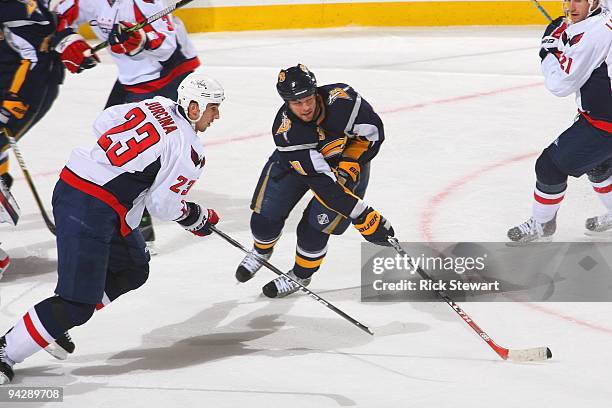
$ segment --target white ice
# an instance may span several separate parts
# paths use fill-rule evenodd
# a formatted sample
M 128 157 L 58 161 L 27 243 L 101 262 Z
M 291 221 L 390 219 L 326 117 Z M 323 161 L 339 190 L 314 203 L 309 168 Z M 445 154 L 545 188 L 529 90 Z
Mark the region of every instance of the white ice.
M 548 345 L 554 353 L 554 360 L 538 364 L 503 363 L 444 303 L 360 303 L 360 235 L 352 230 L 331 239 L 329 255 L 309 287 L 361 321 L 382 331 L 374 338 L 357 329 L 302 293 L 279 301 L 261 297 L 260 287 L 275 276 L 264 269 L 248 284 L 236 285 L 233 274 L 243 254 L 217 237 L 195 238 L 173 223 L 156 222 L 159 255 L 152 259 L 150 277 L 145 287 L 123 296 L 84 325 L 71 330 L 78 352 L 62 363 L 41 351 L 16 368 L 15 386 L 63 386 L 65 407 L 339 407 L 608 407 L 612 396 L 609 378 L 612 333 L 611 306 L 603 303 L 547 303 L 534 306 L 518 303 L 469 303 L 461 306 L 500 344 L 514 348 Z M 208 153 L 204 175 L 191 191 L 190 198 L 218 210 L 222 219 L 219 228 L 250 246 L 249 201 L 260 170 L 272 150 L 271 123 L 280 102 L 274 87 L 279 69 L 302 61 L 315 72 L 320 83 L 347 82 L 357 89 L 381 114 L 388 137 L 375 161 L 367 200 L 391 220 L 400 238 L 407 241 L 504 241 L 506 229 L 529 218 L 534 180 L 533 166 L 538 153 L 572 122 L 575 112 L 573 97 L 562 99 L 550 95 L 543 86 L 537 51 L 542 28 L 356 29 L 201 34 L 193 36 L 206 70 L 224 84 L 227 94 L 219 119 L 202 137 Z M 69 75 L 51 112 L 19 144 L 48 211 L 54 183 L 73 146 L 95 143 L 89 128 L 105 102 L 117 72 L 106 54 L 101 65 L 77 76 Z M 55 241 L 44 225 L 17 164 L 13 160 L 14 193 L 23 210 L 19 227 L 0 226 L 2 246 L 14 260 L 1 283 L 0 334 L 10 327 L 29 307 L 52 294 L 56 277 Z M 558 219 L 558 241 L 583 240 L 584 218 L 604 211 L 586 180 L 572 180 Z M 290 218 L 272 261 L 287 270 L 293 263 L 296 224 L 304 203 L 300 203 Z

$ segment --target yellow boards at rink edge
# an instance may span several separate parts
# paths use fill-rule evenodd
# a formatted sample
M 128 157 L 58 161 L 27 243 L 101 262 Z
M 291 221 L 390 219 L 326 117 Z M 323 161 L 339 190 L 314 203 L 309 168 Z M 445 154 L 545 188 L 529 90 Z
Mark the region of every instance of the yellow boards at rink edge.
M 177 10 L 174 14 L 182 19 L 189 32 L 204 32 L 316 28 L 351 26 L 399 27 L 407 26 L 503 25 L 546 25 L 547 21 L 530 0 L 490 1 L 486 0 L 466 1 L 449 0 L 443 1 L 406 1 L 318 0 L 195 0 L 184 8 Z M 539 2 L 553 18 L 562 14 L 562 8 L 560 0 Z M 85 29 L 85 35 L 92 34 Z M 166 0 L 169 4 L 175 0 Z

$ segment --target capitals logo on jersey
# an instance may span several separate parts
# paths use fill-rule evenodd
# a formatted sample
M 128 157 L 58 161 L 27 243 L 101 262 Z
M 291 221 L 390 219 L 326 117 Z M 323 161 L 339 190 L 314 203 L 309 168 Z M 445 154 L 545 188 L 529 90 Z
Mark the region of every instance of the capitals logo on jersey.
M 352 99 L 347 93 L 345 89 L 339 88 L 333 88 L 329 93 L 328 101 L 328 105 L 332 105 L 337 99 L 341 99 L 352 100 Z
M 192 146 L 191 151 L 191 159 L 194 164 L 195 167 L 199 167 L 201 168 L 203 167 L 205 163 L 205 159 L 204 157 L 200 157 L 197 153 Z
M 562 39 L 562 41 L 564 45 L 568 45 L 568 43 L 570 47 L 576 45 L 583 37 L 585 33 L 580 33 L 575 35 L 571 37 L 566 33 L 568 32 L 563 32 Z

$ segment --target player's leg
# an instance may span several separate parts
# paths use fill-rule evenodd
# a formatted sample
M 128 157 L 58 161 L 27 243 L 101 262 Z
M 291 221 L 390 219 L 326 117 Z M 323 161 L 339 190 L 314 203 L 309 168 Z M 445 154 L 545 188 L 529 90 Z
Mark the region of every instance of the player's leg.
M 97 303 L 101 300 L 105 285 L 111 238 L 118 227 L 117 217 L 113 210 L 104 203 L 73 188 L 60 180 L 56 185 L 53 196 L 53 211 L 56 225 L 58 260 L 58 280 L 54 296 L 46 299 L 32 307 L 5 335 L 0 343 L 4 343 L 0 350 L 1 370 L 0 382 L 8 382 L 12 377 L 12 366 L 40 350 L 45 349 L 73 327 L 84 324 L 93 314 Z
M 104 292 L 101 299 L 95 306 L 95 310 L 100 310 L 122 295 L 143 285 L 148 278 L 150 257 L 146 249 L 145 241 L 138 230 L 134 230 L 131 234 L 124 238 L 116 231 L 110 243 L 109 259 Z M 65 360 L 69 354 L 74 352 L 75 346 L 69 333 L 65 332 L 44 349 L 57 359 Z
M 58 74 L 51 74 L 45 87 L 40 89 L 35 102 L 31 104 L 28 110 L 22 119 L 13 121 L 7 126 L 13 137 L 18 140 L 22 137 L 35 125 L 40 121 L 49 110 L 57 97 L 59 92 L 59 84 L 61 80 Z M 12 187 L 13 179 L 9 172 L 9 143 L 7 137 L 0 133 L 0 177 L 9 191 Z
M 297 228 L 297 243 L 294 267 L 288 274 L 289 276 L 305 286 L 310 284 L 312 275 L 318 270 L 327 252 L 327 245 L 330 235 L 312 227 L 308 219 L 308 213 L 306 210 Z M 270 298 L 278 298 L 287 296 L 299 290 L 299 287 L 283 276 L 279 276 L 265 285 L 262 289 L 263 294 Z
M 141 286 L 147 281 L 149 274 L 149 265 L 150 257 L 146 249 L 146 245 L 143 236 L 138 230 L 135 230 L 126 237 L 122 237 L 116 234 L 111 242 L 111 250 L 109 260 L 108 270 L 103 297 L 101 302 L 96 305 L 96 309 L 100 309 L 108 305 L 120 296 Z
M 297 229 L 297 241 L 294 265 L 289 275 L 306 287 L 310 283 L 312 275 L 319 269 L 327 253 L 327 246 L 330 235 L 342 235 L 351 223 L 346 218 L 322 204 L 318 199 L 312 198 L 305 210 Z M 271 281 L 262 288 L 264 295 L 273 298 L 286 296 L 298 291 L 299 287 L 289 280 L 281 276 Z M 358 183 L 354 186 L 353 193 L 363 199 L 369 183 L 370 169 L 370 164 L 366 163 L 361 165 L 361 171 Z
M 612 229 L 612 158 L 605 161 L 588 172 L 586 172 L 595 192 L 608 212 L 598 216 L 588 218 L 585 223 L 586 231 L 598 233 Z
M 250 226 L 254 241 L 252 251 L 242 260 L 235 273 L 236 279 L 240 282 L 247 282 L 262 267 L 261 259 L 270 259 L 275 245 L 280 237 L 286 219 L 291 211 L 308 189 L 304 183 L 288 169 L 284 168 L 277 159 L 275 153 L 270 158 L 262 170 L 252 198 L 250 207 L 252 211 Z
M 127 93 L 124 88 L 122 84 L 117 80 L 116 80 L 107 99 L 104 109 L 106 109 L 110 107 L 127 103 L 126 97 Z
M 608 137 L 604 137 L 604 132 L 595 128 L 581 117 L 569 128 L 565 131 L 550 145 L 543 152 L 538 159 L 535 167 L 537 180 L 534 195 L 532 215 L 530 219 L 516 227 L 512 228 L 508 231 L 508 236 L 512 241 L 525 242 L 550 239 L 556 229 L 556 215 L 565 194 L 568 176 L 579 177 L 607 159 L 612 152 L 612 140 Z

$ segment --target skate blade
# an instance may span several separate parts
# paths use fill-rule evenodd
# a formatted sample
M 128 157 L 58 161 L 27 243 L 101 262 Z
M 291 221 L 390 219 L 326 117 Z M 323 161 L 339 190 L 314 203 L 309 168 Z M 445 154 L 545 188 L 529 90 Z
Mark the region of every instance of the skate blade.
M 584 235 L 591 237 L 608 238 L 612 238 L 612 229 L 608 229 L 610 230 L 602 231 L 597 231 L 585 230 Z
M 155 244 L 153 241 L 147 241 L 146 244 L 146 249 L 149 253 L 150 256 L 155 256 L 159 254 L 159 253 Z
M 504 244 L 508 247 L 524 247 L 540 243 L 551 243 L 552 241 L 552 236 L 548 236 L 550 237 L 543 237 L 539 239 L 531 241 L 524 242 L 520 241 L 513 241 L 507 242 Z
M 11 379 L 6 375 L 4 373 L 0 372 L 0 385 L 9 384 L 11 381 Z
M 69 353 L 64 349 L 56 343 L 52 343 L 43 349 L 55 358 L 59 360 L 66 360 L 68 356 Z

